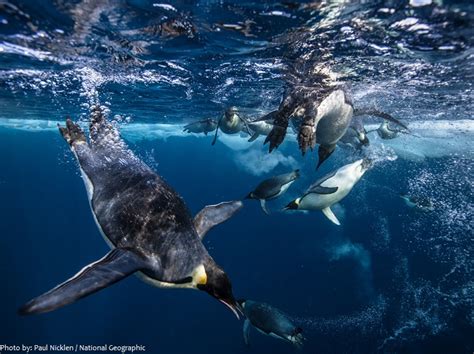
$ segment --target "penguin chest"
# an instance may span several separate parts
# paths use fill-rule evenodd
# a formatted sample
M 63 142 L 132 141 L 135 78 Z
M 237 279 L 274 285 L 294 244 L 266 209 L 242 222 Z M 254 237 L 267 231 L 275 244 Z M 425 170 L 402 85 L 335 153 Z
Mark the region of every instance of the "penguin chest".
M 223 118 L 220 124 L 220 128 L 224 133 L 229 134 L 234 134 L 240 132 L 242 129 L 242 123 L 239 117 L 239 116 L 234 114 L 233 116 Z
M 324 99 L 318 107 L 316 121 L 318 122 L 316 128 L 316 139 L 317 143 L 325 145 L 334 145 L 346 132 L 352 118 L 353 112 L 353 108 L 350 104 L 346 102 L 345 93 L 341 90 L 336 90 Z

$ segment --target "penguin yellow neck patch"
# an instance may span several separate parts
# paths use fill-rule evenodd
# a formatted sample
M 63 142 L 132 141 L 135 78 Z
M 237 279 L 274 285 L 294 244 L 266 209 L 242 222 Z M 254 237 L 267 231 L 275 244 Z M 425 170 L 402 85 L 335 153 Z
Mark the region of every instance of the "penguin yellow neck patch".
M 204 267 L 202 264 L 195 268 L 192 275 L 194 285 L 203 285 L 207 284 L 207 275 Z

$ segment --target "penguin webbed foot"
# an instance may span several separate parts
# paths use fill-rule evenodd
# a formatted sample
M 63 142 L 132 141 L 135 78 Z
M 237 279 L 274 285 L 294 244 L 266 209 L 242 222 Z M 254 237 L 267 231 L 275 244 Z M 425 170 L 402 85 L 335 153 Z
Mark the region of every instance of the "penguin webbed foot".
M 309 147 L 312 151 L 314 149 L 316 142 L 316 135 L 312 126 L 302 126 L 300 130 L 298 135 L 298 139 L 299 147 L 303 155 L 304 155 Z
M 269 148 L 269 152 L 272 152 L 274 149 L 279 147 L 283 141 L 286 135 L 287 127 L 280 126 L 278 125 L 274 125 L 272 129 L 265 139 L 264 145 L 270 142 Z
M 62 136 L 66 141 L 68 144 L 72 146 L 75 142 L 86 142 L 86 138 L 84 132 L 80 126 L 78 124 L 74 123 L 70 117 L 67 117 L 66 122 L 66 126 L 64 127 L 59 124 L 58 123 L 58 128 Z

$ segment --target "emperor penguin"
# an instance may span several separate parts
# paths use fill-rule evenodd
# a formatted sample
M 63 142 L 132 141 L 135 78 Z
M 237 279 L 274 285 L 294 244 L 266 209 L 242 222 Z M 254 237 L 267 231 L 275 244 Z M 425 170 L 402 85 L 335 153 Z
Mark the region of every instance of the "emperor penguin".
M 273 120 L 275 119 L 275 115 L 278 111 L 273 111 L 258 119 L 247 122 L 248 126 L 251 131 L 252 135 L 247 141 L 252 142 L 257 139 L 261 135 L 268 135 L 273 128 Z
M 265 303 L 262 303 L 250 300 L 238 300 L 239 303 L 246 318 L 244 323 L 243 332 L 244 341 L 246 345 L 249 345 L 250 324 L 253 326 L 259 331 L 264 334 L 289 342 L 298 348 L 301 348 L 305 339 L 302 334 L 302 329 L 294 324 L 289 316 L 280 310 Z
M 212 144 L 213 146 L 216 142 L 219 129 L 226 134 L 235 134 L 244 131 L 250 134 L 250 129 L 249 129 L 247 120 L 240 115 L 239 111 L 236 106 L 232 106 L 227 109 L 223 115 L 218 121 L 217 126 L 215 130 L 215 135 Z
M 344 145 L 349 146 L 355 149 L 360 149 L 365 146 L 369 146 L 370 142 L 368 138 L 366 130 L 360 119 L 353 119 L 351 123 L 343 137 L 338 142 Z
M 270 214 L 266 206 L 266 201 L 269 200 L 274 199 L 284 194 L 295 180 L 299 178 L 300 175 L 299 170 L 296 170 L 291 172 L 272 177 L 261 182 L 255 189 L 247 195 L 246 199 L 256 199 L 260 200 L 261 207 L 264 212 L 268 215 Z
M 208 118 L 209 119 L 205 119 L 185 125 L 183 130 L 184 132 L 193 133 L 203 133 L 206 135 L 210 132 L 214 131 L 217 127 L 217 123 L 214 119 Z
M 435 209 L 433 202 L 430 199 L 422 197 L 415 196 L 411 196 L 404 194 L 400 195 L 400 196 L 408 207 L 412 208 L 416 208 L 416 209 L 427 212 L 430 211 L 434 211 Z
M 393 128 L 391 127 L 387 121 L 383 121 L 377 130 L 376 130 L 379 137 L 385 140 L 393 139 L 397 137 L 401 131 L 399 129 Z
M 368 159 L 361 159 L 344 166 L 318 180 L 310 186 L 304 195 L 289 203 L 284 210 L 321 210 L 327 218 L 337 225 L 341 225 L 339 221 L 332 211 L 331 206 L 337 203 L 347 196 L 354 186 L 372 165 L 372 161 Z
M 214 226 L 226 220 L 242 207 L 242 202 L 228 202 L 205 207 L 193 220 L 182 198 L 154 171 L 135 155 L 121 138 L 118 129 L 107 120 L 101 107 L 95 106 L 92 111 L 88 140 L 81 128 L 70 119 L 66 119 L 66 127 L 59 126 L 59 130 L 77 160 L 86 188 L 93 216 L 102 235 L 112 250 L 103 257 L 85 267 L 72 277 L 49 291 L 30 301 L 20 308 L 19 313 L 24 315 L 48 312 L 69 304 L 109 286 L 133 274 L 138 274 L 142 280 L 158 287 L 198 289 L 206 292 L 227 306 L 238 316 L 239 307 L 234 297 L 230 279 L 221 267 L 211 257 L 202 243 L 202 238 Z

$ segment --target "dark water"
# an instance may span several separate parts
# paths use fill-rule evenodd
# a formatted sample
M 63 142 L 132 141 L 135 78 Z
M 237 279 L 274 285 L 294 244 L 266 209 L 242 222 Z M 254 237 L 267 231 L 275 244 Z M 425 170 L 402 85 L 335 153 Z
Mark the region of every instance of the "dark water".
M 163 176 L 183 197 L 194 214 L 205 205 L 243 197 L 264 178 L 299 167 L 303 175 L 283 197 L 267 204 L 273 213 L 266 217 L 256 201 L 248 201 L 241 212 L 206 235 L 205 246 L 231 278 L 236 296 L 267 302 L 289 313 L 307 337 L 302 353 L 471 353 L 474 349 L 473 218 L 473 112 L 474 53 L 472 48 L 474 13 L 470 2 L 393 1 L 362 3 L 309 3 L 181 1 L 165 4 L 149 1 L 0 2 L 0 272 L 5 282 L 0 297 L 0 344 L 84 344 L 145 345 L 148 353 L 287 353 L 295 350 L 288 344 L 252 330 L 249 349 L 242 342 L 242 324 L 224 306 L 198 291 L 157 289 L 131 277 L 74 304 L 44 315 L 21 317 L 15 312 L 24 302 L 66 280 L 84 266 L 102 257 L 109 250 L 94 222 L 77 166 L 55 126 L 68 115 L 85 122 L 91 105 L 98 102 L 107 107 L 133 151 Z M 209 136 L 182 133 L 182 124 L 208 117 L 218 118 L 228 105 L 237 105 L 244 114 L 254 118 L 277 108 L 285 91 L 296 81 L 311 80 L 311 73 L 328 68 L 351 86 L 356 106 L 376 106 L 407 122 L 415 133 L 384 142 L 371 132 L 370 155 L 379 161 L 334 210 L 343 225 L 335 226 L 320 213 L 282 213 L 278 211 L 322 175 L 360 158 L 360 153 L 341 147 L 315 173 L 316 153 L 302 157 L 292 137 L 270 155 L 261 138 L 251 145 L 245 136 L 221 136 L 214 147 Z M 402 193 L 431 199 L 435 210 L 428 212 L 408 207 L 398 195 Z M 157 28 L 170 19 L 185 22 L 183 33 L 159 34 Z M 222 24 L 250 26 L 242 31 L 227 30 Z

